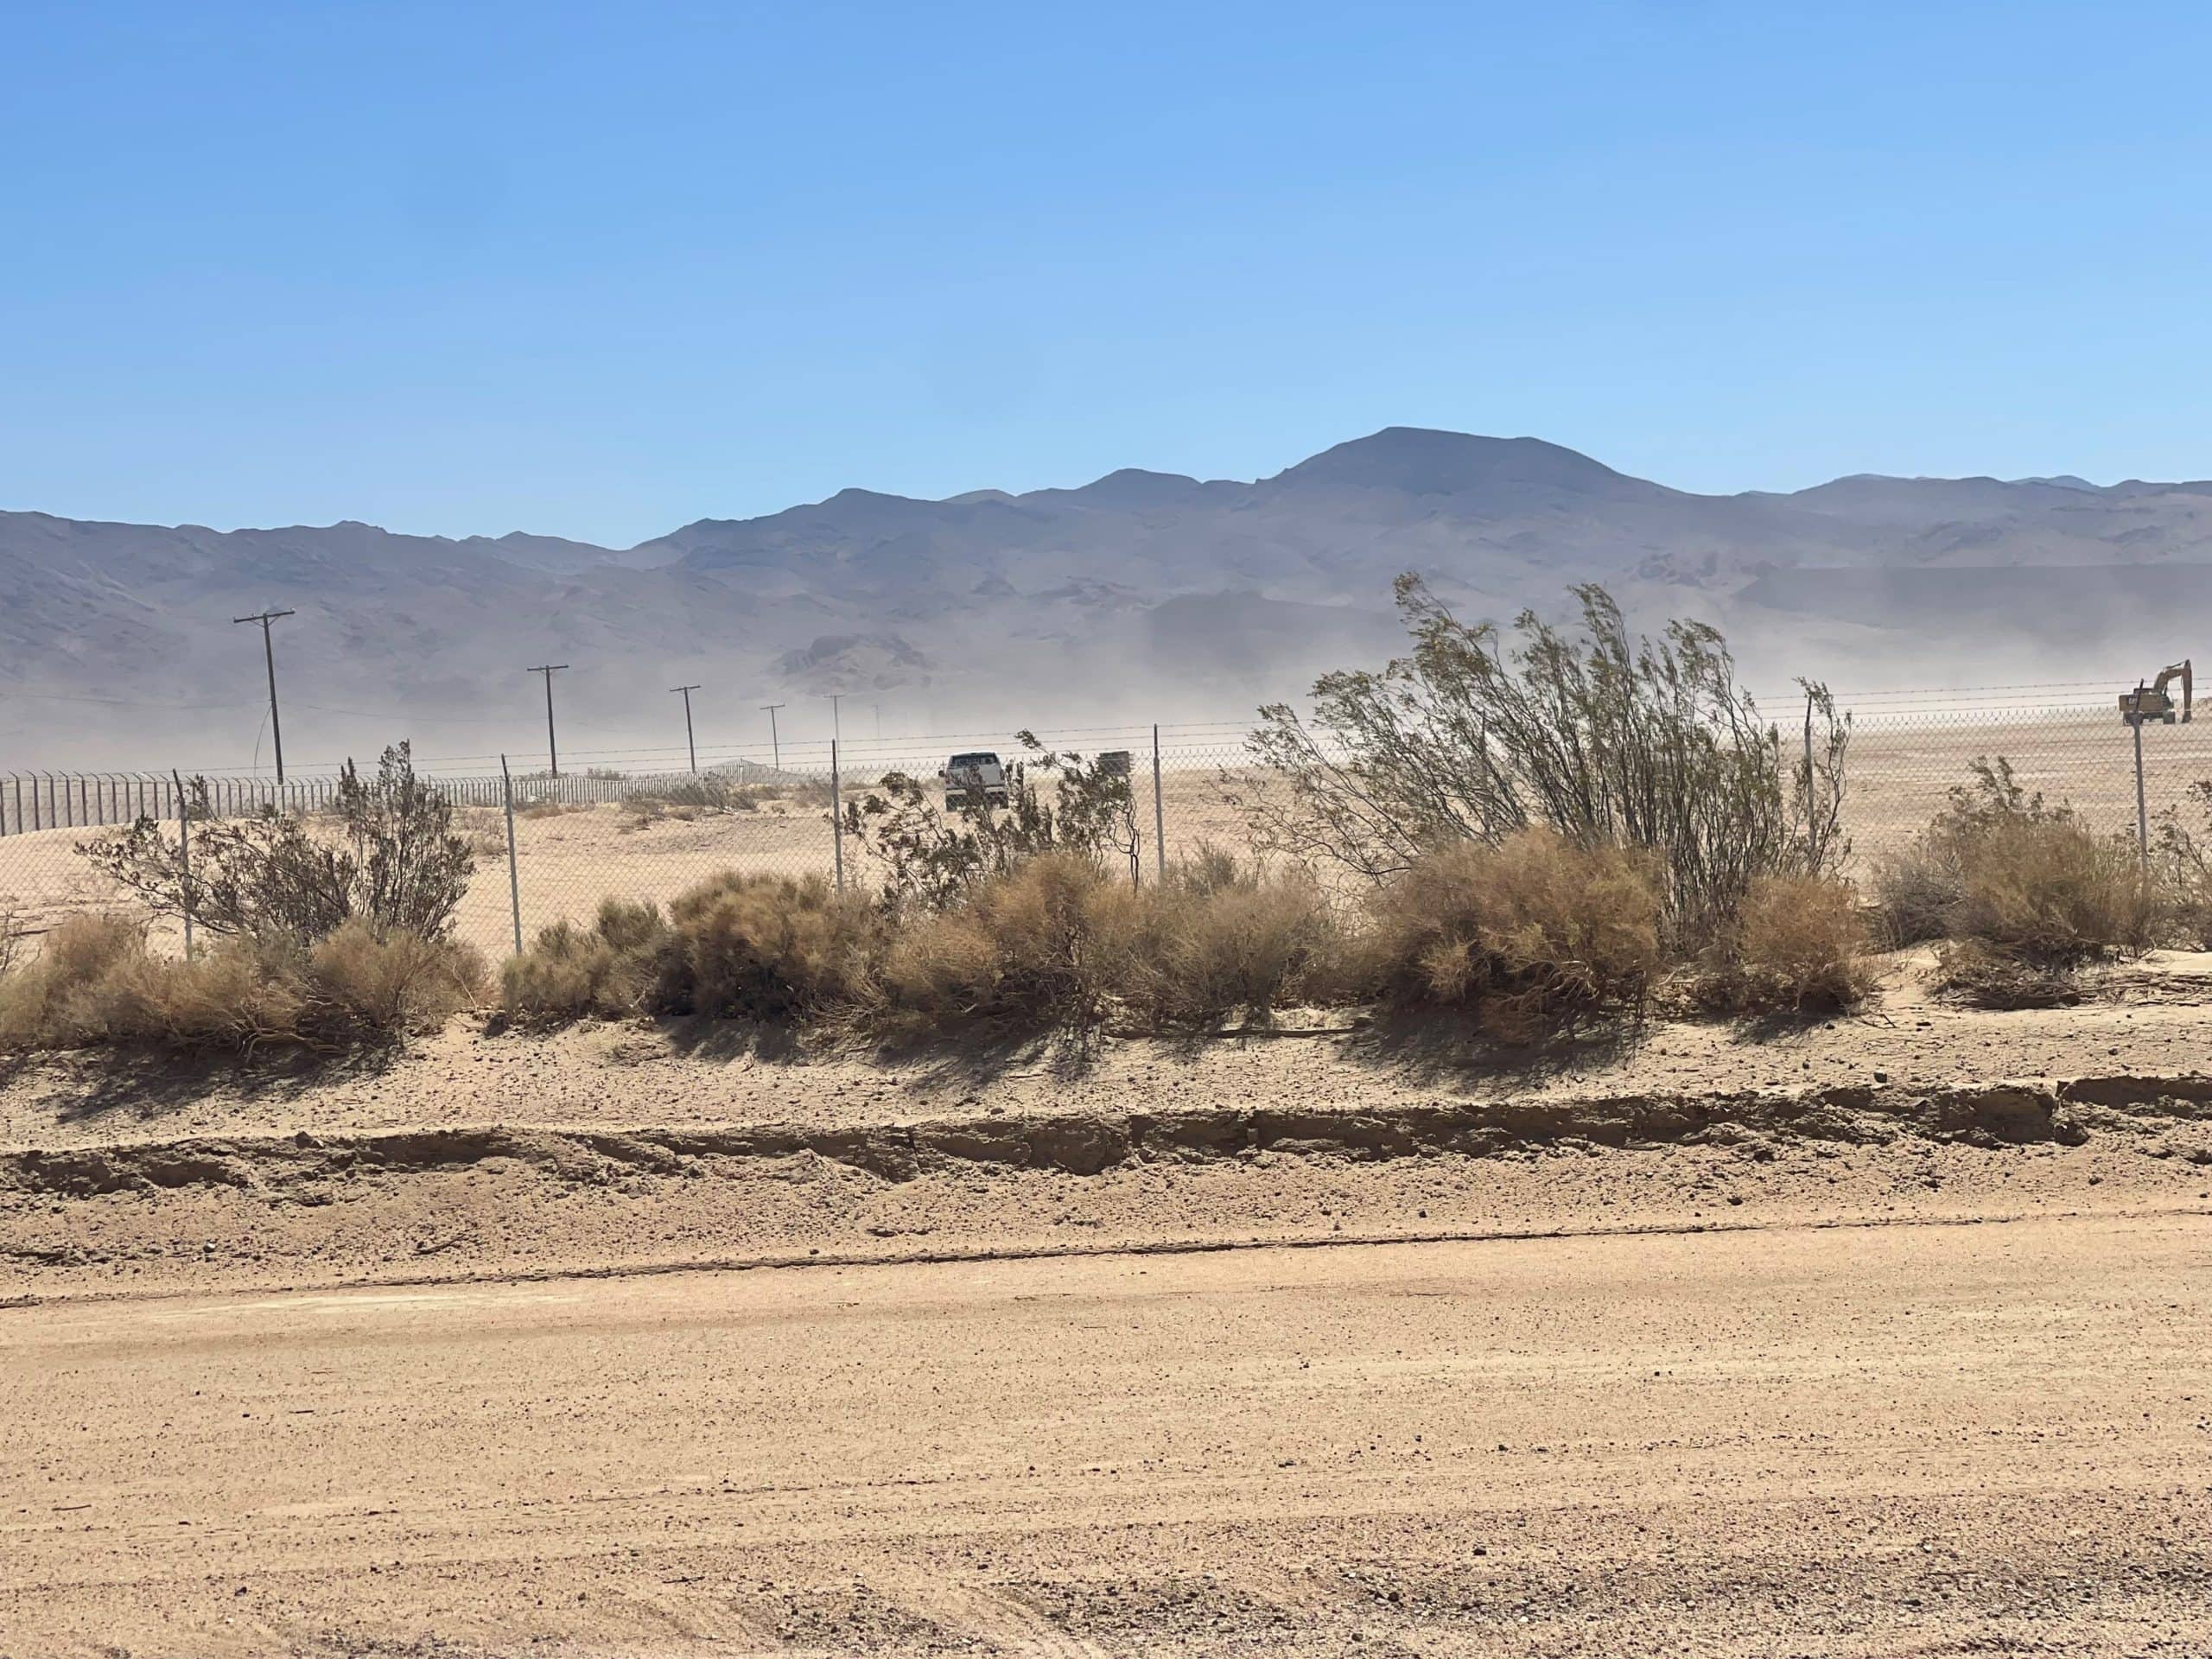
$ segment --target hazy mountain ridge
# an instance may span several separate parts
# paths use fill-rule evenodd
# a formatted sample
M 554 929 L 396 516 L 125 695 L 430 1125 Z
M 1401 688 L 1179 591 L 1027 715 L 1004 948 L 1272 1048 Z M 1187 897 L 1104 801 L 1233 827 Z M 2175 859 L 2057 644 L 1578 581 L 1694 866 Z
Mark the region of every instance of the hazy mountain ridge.
M 230 619 L 271 603 L 296 610 L 277 636 L 294 678 L 387 723 L 420 716 L 502 728 L 528 708 L 519 671 L 548 659 L 572 664 L 566 688 L 606 728 L 658 719 L 668 685 L 709 677 L 734 704 L 842 690 L 905 701 L 907 723 L 1003 706 L 1011 691 L 1065 709 L 1222 712 L 1301 690 L 1317 669 L 1389 649 L 1389 579 L 1415 568 L 1471 614 L 1555 604 L 1569 581 L 1608 582 L 1640 617 L 1690 613 L 1722 623 L 1746 657 L 1816 673 L 1928 654 L 2099 648 L 2165 659 L 2212 615 L 2206 581 L 2177 568 L 2212 563 L 2212 483 L 1849 476 L 1792 493 L 1694 494 L 1624 474 L 1558 444 L 1393 427 L 1247 482 L 1122 468 L 1080 486 L 914 499 L 855 488 L 753 519 L 702 519 L 626 550 L 529 533 L 454 538 L 395 534 L 359 523 L 233 531 L 73 521 L 34 512 L 0 512 L 0 696 L 99 691 L 126 702 L 232 699 L 250 712 L 258 666 Z

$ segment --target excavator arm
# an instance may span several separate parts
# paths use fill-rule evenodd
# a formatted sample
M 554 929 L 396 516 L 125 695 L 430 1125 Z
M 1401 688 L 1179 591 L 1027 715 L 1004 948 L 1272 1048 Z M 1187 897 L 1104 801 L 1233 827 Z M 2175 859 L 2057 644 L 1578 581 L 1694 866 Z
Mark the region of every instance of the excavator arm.
M 2193 684 L 2192 659 L 2185 659 L 2181 663 L 2166 667 L 2160 671 L 2154 683 L 2153 690 L 2159 696 L 2164 696 L 2171 683 L 2177 677 L 2181 683 L 2180 720 L 2186 723 L 2192 719 Z

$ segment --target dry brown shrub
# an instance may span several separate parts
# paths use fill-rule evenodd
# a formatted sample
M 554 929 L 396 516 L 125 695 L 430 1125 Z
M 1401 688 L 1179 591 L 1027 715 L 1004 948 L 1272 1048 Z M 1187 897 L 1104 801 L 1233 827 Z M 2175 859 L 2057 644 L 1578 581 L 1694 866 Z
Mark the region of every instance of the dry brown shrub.
M 85 988 L 101 981 L 122 961 L 145 954 L 145 924 L 121 912 L 86 912 L 67 918 L 46 935 L 40 952 L 0 976 L 0 1048 L 13 1050 L 74 1046 L 97 1039 L 99 1030 L 96 1011 L 85 1007 Z
M 314 947 L 305 963 L 305 979 L 314 1007 L 312 1024 L 326 1039 L 351 1031 L 366 1037 L 435 1031 L 454 1014 L 475 1004 L 482 997 L 487 976 L 482 957 L 473 947 L 401 931 L 378 936 L 364 922 L 351 922 Z
M 885 925 L 878 910 L 859 895 L 837 893 L 819 875 L 799 879 L 727 873 L 697 886 L 671 902 L 667 931 L 653 947 L 656 975 L 645 1001 L 649 1012 L 733 1017 L 772 1022 L 803 1021 L 858 1005 L 868 995 Z
M 1693 982 L 1693 995 L 1707 1007 L 1732 1012 L 1828 1012 L 1857 1007 L 1873 989 L 1874 972 L 1865 954 L 1868 940 L 1854 893 L 1848 885 L 1832 877 L 1764 876 L 1753 882 L 1726 938 L 1710 956 Z
M 1381 889 L 1371 902 L 1369 926 L 1360 942 L 1363 979 L 1376 994 L 1403 1004 L 1469 1007 L 1501 1038 L 1526 1041 L 1597 1015 L 1641 1010 L 1662 961 L 1663 899 L 1649 860 L 1618 849 L 1581 849 L 1548 830 L 1529 829 L 1493 847 L 1473 842 L 1453 843 L 1429 852 Z
M 1235 1016 L 1249 1024 L 1267 1024 L 1278 1008 L 1332 995 L 1339 978 L 1340 931 L 1315 881 L 1306 873 L 1263 874 L 1214 849 L 1205 849 L 1138 897 L 1139 933 L 1121 992 L 1135 1015 L 1159 1027 L 1203 1030 Z
M 2069 816 L 2013 819 L 1984 827 L 1963 849 L 1961 893 L 1952 915 L 1952 937 L 1971 939 L 2040 966 L 2070 966 L 2116 952 L 2141 950 L 2154 944 L 2159 909 L 2133 850 L 2120 840 L 2095 835 Z
M 480 957 L 467 947 L 397 931 L 379 938 L 363 923 L 350 923 L 314 948 L 231 936 L 189 959 L 156 957 L 148 952 L 143 927 L 124 917 L 87 915 L 63 925 L 38 960 L 0 976 L 0 1047 L 20 1050 L 96 1045 L 247 1052 L 270 1046 L 333 1049 L 385 1040 L 435 1027 L 476 999 L 485 977 Z
M 1884 945 L 1895 950 L 1944 938 L 1948 931 L 1963 891 L 1963 880 L 1955 861 L 1948 858 L 1924 837 L 1900 853 L 1879 858 L 1873 864 L 1872 889 L 1877 924 Z
M 913 912 L 899 929 L 883 963 L 879 1013 L 895 1025 L 976 1020 L 1087 1037 L 1103 1025 L 1115 992 L 1127 982 L 1143 922 L 1138 893 L 1080 854 L 1061 851 L 1042 854 L 978 885 L 967 898 L 944 911 Z
M 594 926 L 583 929 L 563 920 L 541 930 L 527 950 L 502 964 L 502 1004 L 510 1019 L 533 1026 L 551 1026 L 588 1017 L 617 1018 L 637 1012 L 658 972 L 657 955 L 667 935 L 666 925 L 656 906 L 609 899 L 602 901 Z

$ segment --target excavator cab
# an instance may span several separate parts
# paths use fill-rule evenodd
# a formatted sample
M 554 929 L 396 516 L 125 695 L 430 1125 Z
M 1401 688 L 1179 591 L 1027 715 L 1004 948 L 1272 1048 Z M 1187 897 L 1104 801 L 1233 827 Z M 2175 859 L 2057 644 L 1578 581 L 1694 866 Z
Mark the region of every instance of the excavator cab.
M 2152 683 L 2139 683 L 2136 688 L 2119 695 L 2119 709 L 2124 724 L 2135 726 L 2152 721 L 2171 725 L 2179 721 L 2186 723 L 2192 720 L 2193 677 L 2191 659 L 2162 669 Z M 2168 689 L 2177 677 L 2180 683 L 2180 701 L 2177 706 Z

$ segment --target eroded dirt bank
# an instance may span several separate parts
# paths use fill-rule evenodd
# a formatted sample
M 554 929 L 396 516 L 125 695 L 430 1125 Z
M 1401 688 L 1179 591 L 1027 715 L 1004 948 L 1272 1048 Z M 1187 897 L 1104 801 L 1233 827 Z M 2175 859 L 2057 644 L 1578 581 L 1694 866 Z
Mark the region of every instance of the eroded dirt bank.
M 1936 1089 L 1859 1084 L 1737 1093 L 1458 1101 L 1345 1110 L 1274 1104 L 1156 1114 L 963 1116 L 857 1127 L 797 1124 L 572 1129 L 499 1127 L 201 1137 L 0 1153 L 0 1258 L 15 1298 L 257 1285 L 427 1281 L 798 1262 L 918 1259 L 1338 1239 L 2007 1217 L 2056 1210 L 2212 1210 L 2212 1077 L 2191 1074 Z

